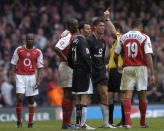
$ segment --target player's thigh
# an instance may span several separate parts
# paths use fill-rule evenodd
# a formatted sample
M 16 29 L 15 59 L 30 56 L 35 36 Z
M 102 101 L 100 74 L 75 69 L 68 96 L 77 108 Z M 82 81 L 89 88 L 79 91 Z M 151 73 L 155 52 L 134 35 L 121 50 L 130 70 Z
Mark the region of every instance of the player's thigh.
M 136 78 L 135 69 L 132 67 L 125 67 L 123 70 L 122 76 L 120 89 L 123 90 L 134 90 L 134 86 L 136 85 Z
M 68 66 L 66 62 L 61 62 L 59 66 L 59 70 L 60 80 L 60 86 L 63 87 L 72 87 L 72 78 L 73 70 Z
M 26 83 L 26 77 L 25 79 L 24 75 L 20 75 L 16 74 L 15 76 L 16 86 L 16 94 L 25 94 L 25 93 L 26 88 L 25 90 Z
M 33 96 L 38 95 L 39 91 L 38 93 L 38 89 L 34 89 L 34 88 L 36 84 L 36 75 L 34 74 L 32 75 L 28 75 L 24 76 L 26 77 L 26 88 L 25 86 L 26 90 L 25 95 L 28 96 Z
M 148 80 L 148 71 L 146 66 L 140 66 L 138 67 L 137 67 L 136 71 L 137 81 L 136 85 L 137 91 L 147 90 L 147 88 L 148 84 L 147 86 Z

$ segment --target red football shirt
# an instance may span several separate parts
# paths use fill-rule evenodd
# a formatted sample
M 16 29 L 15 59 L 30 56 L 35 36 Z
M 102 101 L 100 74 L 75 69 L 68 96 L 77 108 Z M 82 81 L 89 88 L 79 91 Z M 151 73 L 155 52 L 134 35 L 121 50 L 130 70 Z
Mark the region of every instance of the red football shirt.
M 151 43 L 149 36 L 145 35 L 138 31 L 130 31 L 120 37 L 115 48 L 115 54 L 118 55 L 119 55 L 123 47 L 124 56 L 123 59 L 123 66 L 147 66 L 145 55 L 147 53 L 153 53 Z
M 14 53 L 12 58 L 11 63 L 12 64 L 17 66 L 16 70 L 16 74 L 26 75 L 30 75 L 35 74 L 36 67 L 37 68 L 43 68 L 44 66 L 43 57 L 42 53 L 39 49 L 35 48 L 29 50 L 29 48 L 28 50 L 25 46 L 21 46 L 17 48 Z

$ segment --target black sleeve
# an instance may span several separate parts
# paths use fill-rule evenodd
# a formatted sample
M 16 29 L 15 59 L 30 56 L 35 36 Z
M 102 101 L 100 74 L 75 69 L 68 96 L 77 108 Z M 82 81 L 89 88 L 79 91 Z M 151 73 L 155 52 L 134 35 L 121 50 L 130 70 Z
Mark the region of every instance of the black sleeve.
M 106 45 L 105 40 L 103 40 L 103 58 L 102 56 L 103 60 L 103 61 L 105 65 L 105 57 Z
M 86 39 L 82 38 L 82 40 L 81 38 L 79 42 L 80 48 L 80 52 L 82 56 L 82 57 L 87 64 L 87 65 L 89 68 L 91 72 L 92 63 L 91 65 L 91 57 L 88 43 Z
M 86 39 L 87 41 L 90 53 L 91 55 L 92 53 L 93 46 L 92 41 L 90 37 L 89 37 Z

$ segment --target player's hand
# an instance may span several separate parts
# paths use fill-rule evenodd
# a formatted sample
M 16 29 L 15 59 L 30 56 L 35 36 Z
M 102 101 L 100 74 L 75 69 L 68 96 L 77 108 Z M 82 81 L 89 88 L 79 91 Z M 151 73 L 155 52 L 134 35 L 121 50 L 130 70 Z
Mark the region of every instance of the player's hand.
M 153 75 L 151 75 L 151 80 L 150 78 L 151 82 L 151 86 L 154 86 L 155 84 L 155 76 Z
M 123 67 L 121 66 L 120 65 L 117 69 L 120 74 L 122 74 L 123 70 Z
M 110 17 L 110 8 L 108 8 L 104 13 L 104 18 L 107 19 Z
M 106 69 L 108 72 L 109 69 L 109 65 L 110 64 L 106 65 Z
M 36 84 L 33 89 L 34 90 L 35 90 L 39 89 L 40 85 L 41 84 L 37 83 Z

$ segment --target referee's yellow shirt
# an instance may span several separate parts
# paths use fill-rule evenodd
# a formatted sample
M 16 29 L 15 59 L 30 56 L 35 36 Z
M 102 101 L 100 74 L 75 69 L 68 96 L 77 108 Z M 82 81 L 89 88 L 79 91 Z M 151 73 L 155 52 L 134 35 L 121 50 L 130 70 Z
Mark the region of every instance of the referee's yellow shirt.
M 110 50 L 110 57 L 108 67 L 109 65 L 108 69 L 109 67 L 109 70 L 113 68 L 116 68 L 116 65 L 114 61 L 114 48 L 117 44 L 117 42 L 120 36 L 120 34 L 121 33 L 117 32 L 117 40 L 115 40 L 114 44 L 113 44 L 111 49 Z M 119 66 L 122 66 L 123 62 L 121 55 L 119 55 L 118 58 Z

